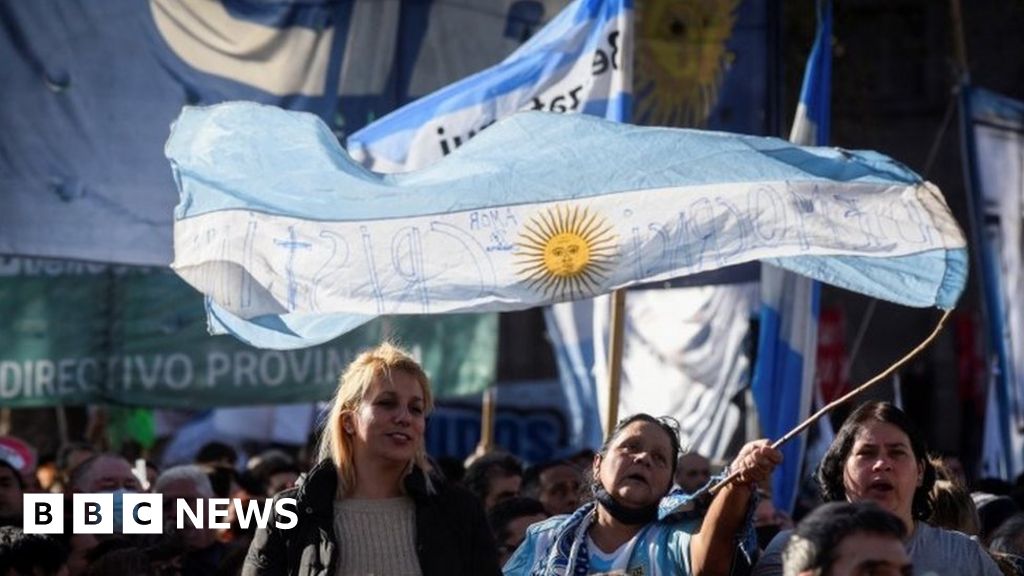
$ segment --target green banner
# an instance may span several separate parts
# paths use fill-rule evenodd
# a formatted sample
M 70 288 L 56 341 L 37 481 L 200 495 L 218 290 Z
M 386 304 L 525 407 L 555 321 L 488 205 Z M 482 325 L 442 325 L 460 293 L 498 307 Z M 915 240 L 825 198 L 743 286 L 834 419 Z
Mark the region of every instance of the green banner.
M 496 314 L 383 317 L 321 346 L 289 351 L 259 350 L 227 336 L 208 335 L 202 296 L 167 269 L 111 266 L 68 261 L 0 257 L 0 407 L 35 407 L 62 404 L 105 403 L 140 406 L 194 408 L 323 400 L 332 395 L 340 372 L 355 355 L 387 338 L 413 352 L 431 377 L 437 397 L 479 392 L 495 380 L 497 353 L 498 319 Z

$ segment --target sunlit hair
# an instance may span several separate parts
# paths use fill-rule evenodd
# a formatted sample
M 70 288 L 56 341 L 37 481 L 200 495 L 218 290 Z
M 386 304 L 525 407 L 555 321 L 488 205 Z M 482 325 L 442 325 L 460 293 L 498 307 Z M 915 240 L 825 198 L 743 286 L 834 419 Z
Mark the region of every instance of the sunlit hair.
M 930 493 L 932 508 L 931 514 L 927 520 L 930 525 L 946 529 L 958 531 L 976 537 L 980 531 L 980 523 L 977 511 L 969 493 L 960 484 L 947 480 L 936 480 Z
M 829 447 L 819 466 L 816 476 L 820 487 L 822 500 L 826 502 L 839 502 L 846 501 L 846 489 L 844 483 L 844 468 L 849 457 L 858 434 L 868 423 L 875 422 L 890 424 L 901 430 L 908 438 L 914 459 L 923 467 L 922 485 L 917 488 L 914 494 L 912 504 L 912 517 L 923 521 L 930 516 L 932 508 L 930 494 L 936 478 L 935 469 L 927 457 L 927 450 L 923 435 L 904 412 L 888 402 L 870 401 L 857 408 L 845 421 Z
M 429 380 L 422 368 L 408 353 L 387 341 L 374 348 L 363 352 L 352 361 L 341 376 L 319 444 L 319 460 L 331 459 L 338 470 L 341 493 L 348 493 L 355 485 L 355 466 L 352 439 L 343 432 L 343 415 L 356 413 L 376 380 L 390 383 L 392 371 L 399 371 L 413 377 L 422 387 L 425 416 L 434 408 Z M 413 463 L 427 474 L 432 468 L 426 456 L 425 446 L 421 444 L 417 448 Z

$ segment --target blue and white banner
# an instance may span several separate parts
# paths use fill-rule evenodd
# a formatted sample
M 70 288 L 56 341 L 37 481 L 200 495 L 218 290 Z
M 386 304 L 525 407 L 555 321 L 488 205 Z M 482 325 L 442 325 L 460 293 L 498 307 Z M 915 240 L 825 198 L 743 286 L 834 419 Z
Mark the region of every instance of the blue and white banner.
M 74 259 L 121 264 L 165 266 L 172 260 L 172 213 L 177 194 L 162 151 L 169 126 L 184 105 L 209 104 L 232 100 L 247 100 L 315 113 L 341 138 L 405 104 L 500 61 L 517 48 L 568 2 L 564 0 L 441 0 L 419 1 L 343 0 L 266 1 L 260 0 L 120 0 L 88 1 L 38 0 L 0 3 L 0 47 L 4 84 L 0 97 L 0 219 L 0 254 Z
M 614 289 L 761 259 L 853 290 L 907 305 L 953 307 L 966 276 L 965 240 L 938 190 L 898 163 L 876 153 L 798 147 L 776 139 L 684 130 L 635 127 L 581 115 L 523 113 L 499 122 L 430 168 L 401 175 L 375 175 L 352 161 L 317 117 L 255 104 L 241 103 L 186 109 L 176 123 L 166 149 L 182 196 L 176 212 L 174 267 L 178 274 L 229 312 L 243 318 L 288 314 L 412 314 L 519 309 L 600 294 Z
M 982 465 L 986 475 L 1012 480 L 1024 471 L 1024 259 L 1021 252 L 1024 245 L 1024 222 L 1021 211 L 1024 191 L 1024 103 L 983 89 L 965 85 L 961 91 L 966 167 L 974 220 L 972 226 L 982 270 L 981 276 L 991 358 Z
M 521 47 L 497 65 L 439 90 L 386 116 L 349 137 L 347 147 L 352 157 L 373 171 L 388 173 L 413 170 L 431 165 L 452 152 L 496 121 L 521 110 L 537 110 L 564 113 L 578 112 L 623 121 L 630 107 L 632 0 L 579 0 L 572 3 Z
M 751 373 L 750 342 L 751 318 L 757 310 L 758 294 L 756 281 L 679 288 L 630 290 L 627 294 L 623 328 L 622 375 L 620 383 L 618 414 L 622 417 L 641 412 L 675 417 L 680 425 L 681 441 L 688 449 L 713 458 L 726 457 L 734 447 L 737 431 L 744 431 L 745 396 Z M 595 328 L 607 335 L 611 329 L 610 297 L 596 298 L 593 310 Z M 598 362 L 594 366 L 602 414 L 607 414 L 608 362 Z M 597 340 L 595 350 L 599 358 L 609 358 L 604 340 Z
M 680 423 L 681 436 L 687 445 L 713 458 L 728 458 L 733 441 L 745 431 L 743 410 L 750 379 L 750 350 L 743 347 L 750 329 L 750 285 L 757 281 L 759 264 L 755 262 L 675 280 L 669 286 L 629 291 L 625 298 L 623 346 L 618 396 L 620 416 L 639 411 L 675 417 Z M 775 113 L 773 75 L 768 72 L 778 63 L 778 49 L 772 38 L 780 11 L 771 2 L 730 0 L 697 4 L 666 0 L 646 0 L 636 6 L 634 86 L 635 105 L 630 120 L 635 124 L 714 129 L 756 135 L 774 133 Z M 545 309 L 545 319 L 564 387 L 580 391 L 581 413 L 594 416 L 573 420 L 587 446 L 598 448 L 604 439 L 600 423 L 607 422 L 609 302 L 608 297 L 557 304 Z
M 814 394 L 820 299 L 820 286 L 816 280 L 763 263 L 761 273 L 762 300 L 757 358 L 752 387 L 763 435 L 773 439 L 781 437 L 809 416 Z M 799 102 L 789 140 L 797 145 L 828 145 L 830 118 L 832 0 L 819 0 L 817 7 L 817 32 L 807 64 Z M 773 474 L 773 503 L 780 509 L 792 511 L 800 485 L 807 434 L 799 436 L 782 447 L 784 461 Z

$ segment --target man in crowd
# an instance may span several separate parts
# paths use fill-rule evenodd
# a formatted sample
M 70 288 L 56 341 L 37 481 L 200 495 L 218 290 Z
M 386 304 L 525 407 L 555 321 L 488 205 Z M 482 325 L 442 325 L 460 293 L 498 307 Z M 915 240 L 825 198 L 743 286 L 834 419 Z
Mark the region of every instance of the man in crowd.
M 209 502 L 197 503 L 198 499 L 214 498 L 215 494 L 209 478 L 203 466 L 193 465 L 182 465 L 167 469 L 158 477 L 154 485 L 154 492 L 163 494 L 164 534 L 184 550 L 181 561 L 182 573 L 199 575 L 214 574 L 225 553 L 225 546 L 217 540 L 217 533 L 208 527 L 199 528 L 192 526 L 187 514 L 184 515 L 183 528 L 177 528 L 177 515 L 178 501 L 183 500 L 191 511 L 199 513 L 202 518 Z
M 537 500 L 542 504 L 546 513 L 551 516 L 563 514 L 571 514 L 579 505 L 582 475 L 577 467 L 569 461 L 559 460 L 538 464 L 529 468 L 524 475 L 522 491 L 524 495 Z
M 141 490 L 141 483 L 132 471 L 130 463 L 121 456 L 111 453 L 101 453 L 88 458 L 80 464 L 72 471 L 68 487 L 70 493 L 92 493 L 124 491 L 129 492 L 137 492 Z
M 519 497 L 513 497 L 495 505 L 487 514 L 488 522 L 498 547 L 499 555 L 499 564 L 504 565 L 525 538 L 527 528 L 534 523 L 544 520 L 548 517 L 542 504 L 533 498 Z
M 783 552 L 783 575 L 788 576 L 911 576 L 913 567 L 903 544 L 906 528 L 900 519 L 871 502 L 831 503 L 820 506 L 798 524 Z
M 692 494 L 709 482 L 711 475 L 711 464 L 709 459 L 696 452 L 688 452 L 683 454 L 679 457 L 675 479 L 675 482 L 686 492 Z
M 485 510 L 490 510 L 497 503 L 519 495 L 522 482 L 523 470 L 521 462 L 513 455 L 503 452 L 492 452 L 483 455 L 474 461 L 467 469 L 464 479 L 465 486 L 479 498 L 484 506 Z

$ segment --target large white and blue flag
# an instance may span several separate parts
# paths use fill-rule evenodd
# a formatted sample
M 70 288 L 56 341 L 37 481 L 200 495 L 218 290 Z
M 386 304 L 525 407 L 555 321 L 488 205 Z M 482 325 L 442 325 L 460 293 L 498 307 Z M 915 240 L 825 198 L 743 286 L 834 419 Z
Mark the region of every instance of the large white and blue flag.
M 399 109 L 350 136 L 346 145 L 351 156 L 373 171 L 389 173 L 407 171 L 429 166 L 455 150 L 499 119 L 523 110 L 537 110 L 564 113 L 584 113 L 618 121 L 626 119 L 630 105 L 632 0 L 577 0 L 568 6 L 517 50 L 497 65 L 446 87 Z
M 758 346 L 752 388 L 757 407 L 762 434 L 770 438 L 779 438 L 808 417 L 814 399 L 815 371 L 820 303 L 820 284 L 813 279 L 764 263 L 761 272 L 761 307 Z M 807 65 L 790 139 L 794 144 L 823 146 L 828 144 L 830 116 L 832 0 L 819 0 L 817 7 L 817 31 Z M 806 435 L 801 435 L 782 447 L 784 459 L 773 475 L 773 503 L 780 509 L 791 511 L 795 503 L 802 476 Z
M 1024 197 L 1024 102 L 973 86 L 965 85 L 961 89 L 961 113 L 963 132 L 965 167 L 973 218 L 972 226 L 980 263 L 990 358 L 982 462 L 982 470 L 985 475 L 1011 480 L 1024 472 L 1024 253 L 1024 223 L 1020 210 Z
M 175 271 L 235 317 L 246 319 L 276 318 L 287 329 L 287 315 L 374 314 L 421 314 L 513 310 L 590 297 L 616 289 L 760 259 L 845 288 L 906 305 L 952 307 L 961 293 L 966 275 L 965 240 L 938 189 L 897 162 L 876 153 L 796 146 L 777 139 L 678 129 L 634 127 L 587 116 L 527 112 L 502 120 L 432 166 L 406 174 L 378 175 L 353 161 L 316 116 L 250 103 L 186 108 L 174 125 L 166 150 L 181 195 L 175 216 Z
M 384 173 L 405 172 L 429 166 L 455 150 L 497 120 L 520 110 L 544 110 L 567 113 L 584 113 L 619 121 L 625 120 L 630 104 L 632 0 L 575 0 L 502 62 L 410 103 L 352 134 L 346 142 L 350 155 L 372 171 Z M 259 347 L 283 349 L 307 346 L 326 341 L 355 328 L 375 317 L 370 314 L 337 314 L 308 316 L 294 313 L 243 319 L 206 298 L 208 325 L 213 334 L 230 334 Z

